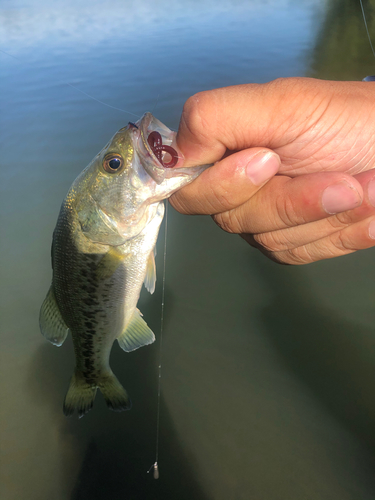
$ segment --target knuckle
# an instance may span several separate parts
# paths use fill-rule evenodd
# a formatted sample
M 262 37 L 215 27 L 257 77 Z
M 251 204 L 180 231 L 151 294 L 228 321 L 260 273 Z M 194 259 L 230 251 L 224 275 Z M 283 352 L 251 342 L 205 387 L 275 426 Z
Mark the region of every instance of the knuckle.
M 185 119 L 186 122 L 191 123 L 195 123 L 196 120 L 200 121 L 200 93 L 198 93 L 188 98 L 183 107 L 182 115 Z
M 326 219 L 327 222 L 330 226 L 335 232 L 339 230 L 344 226 L 346 225 L 346 223 L 340 222 L 340 220 L 338 216 L 336 215 L 332 216 L 331 216 Z
M 254 239 L 259 246 L 270 252 L 278 252 L 285 249 L 285 245 L 283 245 L 277 233 L 278 232 L 271 232 L 269 233 L 255 234 Z
M 210 96 L 210 91 L 204 91 L 195 94 L 188 98 L 183 107 L 182 116 L 181 120 L 184 125 L 189 131 L 192 135 L 197 136 L 203 135 L 206 128 L 207 122 L 206 116 L 209 106 L 209 101 L 213 100 Z
M 264 249 L 260 248 L 262 249 L 259 249 L 263 255 L 264 255 L 271 260 L 277 264 L 284 265 L 290 265 L 290 263 L 284 258 L 283 254 L 279 254 L 279 252 L 269 252 Z
M 336 228 L 345 226 L 349 225 L 352 221 L 353 217 L 352 218 L 352 213 L 348 212 L 341 212 L 330 218 L 331 219 L 335 219 L 332 221 L 332 225 L 335 225 Z
M 262 247 L 260 247 L 257 243 L 254 238 L 254 235 L 249 233 L 240 233 L 239 236 L 244 240 L 251 246 L 261 251 L 262 251 Z
M 229 211 L 213 215 L 212 217 L 215 223 L 223 230 L 229 233 L 233 233 L 238 234 L 243 232 L 241 229 L 241 225 L 236 215 L 236 211 L 235 210 Z
M 271 244 L 265 242 L 262 235 L 242 235 L 247 242 L 252 246 L 260 250 L 263 254 L 276 263 L 283 265 L 304 265 L 312 262 L 317 259 L 310 253 L 308 247 L 304 246 L 293 248 L 280 248 L 280 246 Z
M 282 252 L 266 252 L 264 251 L 263 253 L 274 262 L 281 265 L 293 265 L 293 262 L 290 261 L 289 257 Z
M 335 250 L 339 250 L 340 253 L 343 254 L 357 250 L 356 246 L 354 244 L 351 240 L 347 235 L 341 231 L 338 231 L 337 233 L 333 235 L 330 239 Z M 336 252 L 335 255 L 337 254 Z
M 298 211 L 294 205 L 294 201 L 289 197 L 281 196 L 276 199 L 276 208 L 277 214 L 279 218 L 286 227 L 292 227 L 297 225 L 307 223 L 302 213 Z
M 297 255 L 290 251 L 282 251 L 278 252 L 268 251 L 263 248 L 260 248 L 260 251 L 267 257 L 274 262 L 281 265 L 302 265 L 310 262 L 311 261 L 306 261 L 301 258 Z
M 279 253 L 279 258 L 285 263 L 292 265 L 304 265 L 312 262 L 315 260 L 310 253 L 306 247 L 307 246 L 303 246 L 284 251 Z
M 270 83 L 268 84 L 277 89 L 283 88 L 289 85 L 291 80 L 290 78 L 280 77 L 268 82 Z
M 274 91 L 282 96 L 286 93 L 290 93 L 294 88 L 298 89 L 299 87 L 303 86 L 305 78 L 301 77 L 279 77 L 265 85 L 270 85 L 274 90 Z

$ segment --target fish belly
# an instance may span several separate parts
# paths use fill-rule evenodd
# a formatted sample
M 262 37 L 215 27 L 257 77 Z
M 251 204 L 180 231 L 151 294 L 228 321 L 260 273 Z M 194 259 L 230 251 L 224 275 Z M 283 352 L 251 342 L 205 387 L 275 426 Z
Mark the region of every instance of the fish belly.
M 130 406 L 130 401 L 121 385 L 111 371 L 109 359 L 113 342 L 122 335 L 134 316 L 141 289 L 146 273 L 148 260 L 154 248 L 163 214 L 163 210 L 158 210 L 157 214 L 141 234 L 113 250 L 98 244 L 87 244 L 87 238 L 78 231 L 65 231 L 72 228 L 65 223 L 62 230 L 56 226 L 53 254 L 54 267 L 53 288 L 57 303 L 64 321 L 72 334 L 76 361 L 76 366 L 65 402 L 64 411 L 69 416 L 77 407 L 80 414 L 84 414 L 91 409 L 97 387 L 101 390 L 110 408 L 123 410 Z M 113 384 L 109 395 L 106 389 L 107 385 Z M 77 403 L 77 393 L 79 389 L 81 403 Z M 119 395 L 119 386 L 124 393 Z M 117 396 L 114 398 L 112 393 L 117 391 Z M 120 402 L 113 403 L 115 398 Z

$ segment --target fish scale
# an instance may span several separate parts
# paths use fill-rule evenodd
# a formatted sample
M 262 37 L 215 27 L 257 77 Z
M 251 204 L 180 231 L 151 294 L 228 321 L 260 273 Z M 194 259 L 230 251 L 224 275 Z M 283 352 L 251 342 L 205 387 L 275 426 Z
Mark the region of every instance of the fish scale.
M 51 287 L 41 308 L 40 319 L 41 333 L 54 345 L 61 346 L 70 331 L 73 340 L 76 364 L 64 403 L 63 412 L 68 416 L 77 411 L 80 418 L 92 408 L 97 389 L 101 391 L 109 408 L 115 411 L 122 411 L 131 408 L 130 398 L 110 368 L 109 359 L 113 343 L 117 339 L 121 348 L 128 352 L 153 342 L 156 338 L 136 307 L 143 282 L 150 293 L 154 291 L 156 278 L 154 250 L 164 213 L 163 200 L 198 176 L 210 165 L 183 168 L 182 157 L 175 144 L 175 134 L 148 113 L 139 122 L 120 129 L 111 140 L 75 180 L 62 205 L 53 237 L 52 252 L 53 277 Z M 156 157 L 147 139 L 151 133 L 158 137 L 164 151 L 174 155 L 168 166 L 179 162 L 175 168 L 165 167 L 161 153 Z

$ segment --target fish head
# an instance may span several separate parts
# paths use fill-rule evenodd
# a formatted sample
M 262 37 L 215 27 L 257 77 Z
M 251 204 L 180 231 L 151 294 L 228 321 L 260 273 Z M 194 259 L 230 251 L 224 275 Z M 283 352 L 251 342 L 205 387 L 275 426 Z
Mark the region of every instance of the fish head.
M 82 231 L 93 242 L 116 246 L 138 235 L 156 213 L 158 202 L 168 197 L 177 190 L 193 180 L 210 165 L 183 168 L 183 157 L 177 147 L 175 139 L 176 134 L 147 112 L 138 122 L 129 124 L 118 131 L 75 181 L 68 196 L 74 197 L 76 211 Z M 157 138 L 158 146 L 149 139 Z

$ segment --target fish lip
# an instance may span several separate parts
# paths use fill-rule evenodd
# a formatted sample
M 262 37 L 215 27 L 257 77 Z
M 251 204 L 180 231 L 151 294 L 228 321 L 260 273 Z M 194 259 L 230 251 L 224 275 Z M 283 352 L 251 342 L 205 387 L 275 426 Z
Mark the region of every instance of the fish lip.
M 144 169 L 157 184 L 161 184 L 166 178 L 172 177 L 177 174 L 172 173 L 178 167 L 168 168 L 164 167 L 159 161 L 155 155 L 148 142 L 148 137 L 151 132 L 156 131 L 160 133 L 164 144 L 169 146 L 173 144 L 173 148 L 177 150 L 179 159 L 178 164 L 182 158 L 183 159 L 182 155 L 176 146 L 175 142 L 176 132 L 172 131 L 150 113 L 150 112 L 146 112 L 143 116 L 136 124 L 139 130 L 137 137 L 137 143 L 135 149 L 137 152 Z

